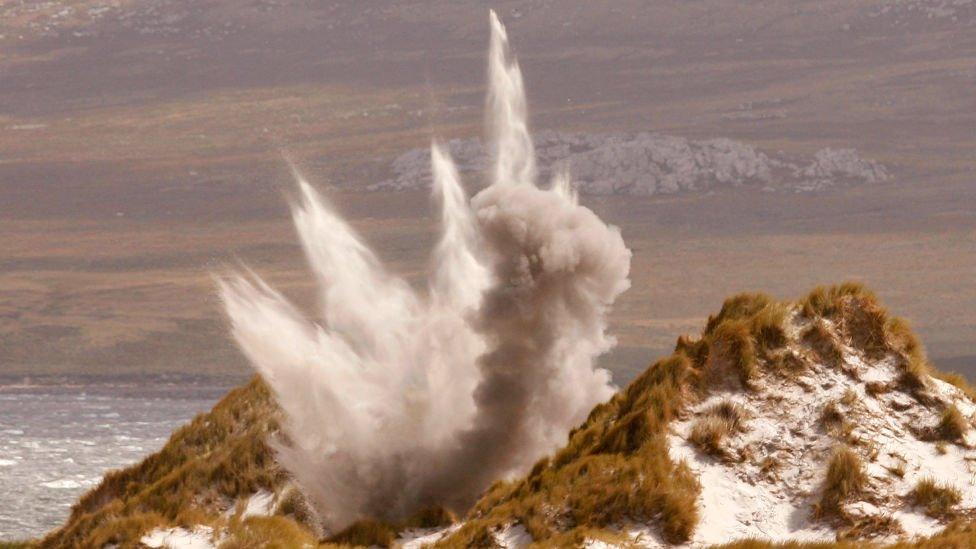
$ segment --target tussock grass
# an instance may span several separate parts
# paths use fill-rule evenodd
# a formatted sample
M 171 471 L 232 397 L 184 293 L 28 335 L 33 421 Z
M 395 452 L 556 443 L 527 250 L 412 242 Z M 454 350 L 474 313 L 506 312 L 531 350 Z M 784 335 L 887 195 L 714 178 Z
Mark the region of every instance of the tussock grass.
M 720 323 L 709 336 L 710 349 L 708 375 L 713 382 L 718 382 L 727 378 L 730 372 L 734 373 L 743 387 L 749 388 L 759 374 L 754 343 L 748 322 L 741 320 L 731 320 Z
M 752 294 L 746 293 L 737 295 L 725 301 L 719 314 L 709 318 L 702 337 L 711 344 L 719 346 L 730 361 L 733 368 L 740 376 L 740 381 L 747 383 L 756 376 L 756 354 L 765 355 L 786 345 L 788 337 L 784 326 L 788 315 L 788 306 L 764 294 Z
M 786 345 L 788 338 L 784 325 L 788 314 L 787 306 L 779 301 L 768 304 L 757 312 L 752 318 L 750 327 L 758 347 L 764 351 L 776 350 Z
M 687 541 L 698 519 L 694 501 L 700 487 L 685 465 L 668 460 L 665 434 L 668 422 L 688 404 L 731 381 L 752 390 L 762 390 L 757 382 L 766 372 L 795 377 L 809 367 L 807 357 L 791 348 L 788 326 L 791 311 L 798 310 L 811 324 L 799 337 L 826 364 L 843 365 L 842 341 L 850 343 L 856 351 L 872 357 L 887 353 L 925 357 L 904 321 L 890 318 L 871 292 L 857 283 L 816 289 L 795 305 L 779 302 L 763 294 L 741 294 L 726 300 L 718 314 L 710 317 L 700 338 L 679 337 L 672 357 L 658 362 L 611 400 L 595 408 L 585 423 L 571 433 L 567 445 L 551 457 L 540 461 L 524 479 L 494 484 L 475 507 L 460 530 L 440 543 L 444 547 L 464 547 L 494 544 L 491 531 L 513 522 L 521 523 L 542 546 L 574 538 L 584 528 L 600 528 L 630 520 L 658 521 L 665 538 L 673 542 Z M 840 518 L 851 535 L 869 536 L 897 529 L 897 522 L 880 520 L 857 522 L 843 512 L 842 504 L 867 490 L 868 480 L 859 456 L 846 446 L 837 449 L 828 468 L 818 512 L 822 518 Z M 716 410 L 703 411 L 688 438 L 706 452 L 721 455 L 723 441 L 740 427 L 732 412 Z M 769 475 L 775 475 L 778 459 L 767 456 L 761 467 Z M 857 406 L 857 394 L 845 394 L 842 400 L 848 407 Z M 899 387 L 878 385 L 873 395 Z M 842 428 L 845 441 L 851 433 Z M 824 414 L 829 424 L 833 414 Z
M 491 487 L 471 512 L 461 530 L 437 544 L 442 547 L 474 547 L 493 542 L 490 532 L 514 521 L 522 524 L 537 542 L 544 543 L 580 528 L 602 528 L 628 520 L 657 523 L 665 539 L 676 543 L 688 540 L 698 520 L 696 502 L 700 487 L 694 475 L 685 464 L 673 462 L 668 455 L 666 438 L 668 424 L 685 404 L 700 381 L 700 374 L 683 352 L 656 363 L 608 402 L 596 407 L 584 424 L 571 433 L 567 445 L 550 459 L 541 461 L 526 478 L 511 482 L 500 482 Z
M 259 548 L 276 549 L 309 548 L 318 546 L 318 542 L 311 533 L 294 522 L 279 516 L 259 517 L 255 516 L 239 521 L 233 521 L 226 530 L 227 538 L 219 544 L 219 549 L 244 549 Z
M 143 535 L 156 528 L 166 524 L 165 518 L 156 513 L 151 512 L 114 517 L 95 526 L 86 538 L 86 546 L 95 547 L 104 547 L 108 545 L 130 543 L 134 540 L 138 540 Z M 48 547 L 46 540 L 42 546 Z
M 910 500 L 916 505 L 924 508 L 927 515 L 936 518 L 944 518 L 952 515 L 954 507 L 960 503 L 962 499 L 961 491 L 951 485 L 941 484 L 930 478 L 924 478 L 919 481 L 909 495 Z
M 902 372 L 899 382 L 902 387 L 909 390 L 921 401 L 928 402 L 922 392 L 929 377 L 935 375 L 948 382 L 955 384 L 973 399 L 976 393 L 962 378 L 937 373 L 926 358 L 924 348 L 905 319 L 889 315 L 873 293 L 857 283 L 845 283 L 838 286 L 817 288 L 799 303 L 802 314 L 814 321 L 814 326 L 823 319 L 829 319 L 835 324 L 838 334 L 853 347 L 863 352 L 868 358 L 879 359 L 890 353 L 895 353 Z M 826 341 L 825 334 L 809 332 L 805 338 L 824 360 L 836 363 L 841 356 Z
M 801 340 L 805 343 L 810 346 L 824 364 L 833 367 L 840 365 L 843 361 L 843 352 L 835 337 L 825 323 L 821 320 L 817 320 L 804 330 L 801 335 Z
M 775 478 L 778 472 L 782 467 L 783 463 L 778 454 L 771 454 L 766 456 L 765 456 L 760 464 L 760 472 L 765 476 L 771 478 Z
M 773 298 L 765 294 L 759 293 L 740 293 L 724 301 L 719 313 L 708 318 L 704 332 L 706 335 L 714 332 L 717 327 L 726 322 L 741 320 L 750 320 L 757 316 L 763 309 L 777 304 Z
M 355 522 L 340 532 L 330 537 L 327 541 L 334 544 L 342 544 L 354 546 L 370 547 L 374 546 L 385 547 L 390 547 L 396 538 L 396 531 L 388 523 L 374 519 L 362 519 Z
M 798 303 L 801 313 L 808 318 L 831 318 L 836 316 L 842 311 L 845 299 L 852 298 L 867 301 L 877 302 L 876 295 L 862 284 L 855 282 L 845 282 L 841 284 L 827 287 L 823 286 L 817 287 Z
M 707 416 L 698 419 L 693 425 L 689 434 L 689 440 L 703 452 L 709 455 L 718 456 L 725 456 L 726 452 L 722 445 L 722 441 L 734 431 L 733 426 L 726 420 L 716 417 Z
M 689 540 L 698 522 L 696 500 L 702 488 L 686 464 L 670 460 L 667 446 L 668 424 L 686 407 L 728 381 L 760 391 L 759 378 L 769 372 L 794 378 L 809 367 L 806 351 L 795 351 L 787 325 L 795 311 L 811 322 L 800 338 L 827 362 L 842 363 L 841 340 L 870 357 L 893 352 L 904 372 L 899 385 L 867 386 L 869 395 L 906 387 L 923 394 L 929 375 L 939 375 L 929 365 L 922 347 L 905 321 L 887 315 L 872 293 L 856 283 L 817 289 L 795 304 L 779 302 L 763 294 L 741 294 L 726 301 L 718 314 L 710 318 L 700 338 L 679 337 L 673 355 L 656 363 L 607 402 L 594 408 L 585 422 L 570 433 L 566 445 L 552 456 L 540 460 L 524 478 L 493 484 L 469 513 L 462 529 L 438 543 L 443 547 L 495 546 L 492 532 L 514 522 L 526 527 L 539 547 L 577 546 L 587 539 L 627 540 L 603 529 L 630 521 L 656 524 L 663 538 L 676 544 Z M 161 452 L 126 470 L 114 473 L 77 503 L 67 524 L 44 539 L 45 547 L 90 547 L 105 542 L 128 546 L 153 527 L 185 523 L 187 527 L 213 520 L 216 503 L 284 485 L 265 440 L 276 429 L 274 404 L 262 382 L 256 380 L 247 387 L 234 391 L 213 409 L 176 433 Z M 868 536 L 896 527 L 882 520 L 854 523 L 843 512 L 843 504 L 867 490 L 867 480 L 859 456 L 844 446 L 832 456 L 817 511 L 818 517 L 843 519 L 849 535 Z M 272 539 L 288 540 L 284 546 L 308 544 L 315 519 L 299 494 L 284 493 L 273 518 L 230 521 L 232 547 L 268 546 Z M 401 527 L 443 526 L 455 521 L 451 513 L 437 507 L 423 510 L 400 525 L 364 519 L 319 546 L 388 545 Z M 720 449 L 723 439 L 742 429 L 746 413 L 732 402 L 723 402 L 702 412 L 702 419 L 712 425 L 701 439 Z M 961 547 L 976 546 L 976 530 L 967 525 L 931 539 Z M 768 455 L 762 462 L 762 471 L 774 476 L 780 461 Z M 854 547 L 843 542 L 826 544 L 781 544 L 785 547 Z M 728 547 L 773 547 L 763 542 L 743 541 Z M 964 380 L 941 377 L 972 394 Z M 926 540 L 917 547 L 953 547 Z
M 815 508 L 815 518 L 836 518 L 846 516 L 843 507 L 844 503 L 862 494 L 868 485 L 868 478 L 864 470 L 861 458 L 852 450 L 844 445 L 834 451 L 828 466 L 825 482 L 820 499 Z
M 935 373 L 926 356 L 924 348 L 915 335 L 907 321 L 898 317 L 890 317 L 887 322 L 885 327 L 888 344 L 890 349 L 898 354 L 898 365 L 902 370 L 902 374 L 899 380 L 900 384 L 918 396 L 918 392 L 925 388 L 927 384 L 927 379 Z M 962 382 L 962 389 L 968 393 L 973 390 L 966 383 Z
M 799 375 L 808 370 L 809 365 L 795 352 L 791 350 L 778 353 L 772 356 L 769 362 L 769 366 L 771 370 L 781 375 L 794 380 Z
M 194 509 L 207 510 L 226 500 L 249 495 L 261 489 L 272 491 L 283 482 L 284 476 L 277 468 L 272 451 L 266 441 L 268 435 L 277 430 L 276 409 L 266 386 L 256 376 L 248 385 L 232 390 L 210 412 L 198 415 L 193 421 L 175 432 L 163 448 L 134 466 L 107 474 L 100 484 L 80 498 L 73 508 L 67 523 L 44 538 L 42 544 L 46 547 L 98 546 L 102 539 L 130 540 L 139 538 L 138 528 L 149 530 L 157 526 L 175 523 Z
M 874 297 L 861 296 L 854 298 L 849 298 L 843 301 L 842 306 L 841 323 L 842 331 L 847 334 L 853 347 L 861 349 L 868 358 L 877 359 L 883 357 L 889 350 L 887 327 L 889 321 L 887 311 L 878 303 Z
M 412 528 L 428 528 L 443 527 L 451 525 L 458 521 L 454 513 L 443 507 L 438 505 L 432 505 L 420 509 L 409 516 L 403 523 L 399 524 L 397 530 L 399 531 Z
M 722 443 L 726 438 L 743 429 L 747 413 L 741 406 L 729 400 L 724 400 L 703 411 L 691 428 L 688 439 L 704 453 L 709 455 L 727 457 L 727 453 Z
M 819 419 L 820 424 L 825 430 L 830 431 L 841 428 L 846 424 L 846 418 L 843 412 L 838 407 L 836 402 L 831 401 L 826 404 L 822 410 Z
M 744 430 L 745 422 L 748 418 L 749 414 L 741 405 L 728 399 L 724 399 L 702 411 L 702 415 L 721 419 L 727 422 L 730 426 L 732 431 L 737 431 Z
M 319 519 L 317 514 L 302 492 L 295 486 L 290 486 L 281 493 L 274 514 L 286 517 L 302 525 L 312 532 L 319 532 L 320 528 Z
M 906 471 L 904 462 L 899 461 L 895 464 L 891 466 L 886 468 L 890 473 L 899 478 L 904 478 Z
M 851 523 L 848 527 L 838 532 L 838 539 L 848 539 L 859 540 L 873 538 L 886 538 L 903 533 L 903 529 L 899 521 L 890 515 L 873 515 L 854 519 L 849 519 Z
M 971 387 L 966 379 L 960 374 L 953 372 L 940 372 L 934 370 L 929 374 L 955 387 L 961 391 L 970 399 L 976 401 L 976 391 Z
M 936 431 L 943 440 L 950 441 L 961 441 L 969 428 L 969 423 L 963 415 L 955 405 L 950 405 L 944 410 L 937 426 Z
M 883 544 L 849 541 L 809 543 L 797 542 L 774 543 L 760 540 L 743 540 L 721 546 L 713 549 L 869 549 L 873 548 L 900 549 L 967 549 L 976 546 L 976 523 L 960 521 L 949 524 L 943 532 L 927 538 L 915 539 L 888 544 Z

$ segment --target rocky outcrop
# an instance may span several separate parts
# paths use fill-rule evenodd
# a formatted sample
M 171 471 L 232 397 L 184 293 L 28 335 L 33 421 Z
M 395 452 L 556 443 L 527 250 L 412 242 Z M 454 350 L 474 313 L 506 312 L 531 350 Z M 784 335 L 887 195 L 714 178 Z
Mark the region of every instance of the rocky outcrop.
M 889 176 L 888 170 L 876 161 L 864 159 L 852 148 L 823 148 L 811 158 L 796 158 L 762 151 L 746 143 L 726 138 L 698 140 L 647 132 L 596 134 L 544 131 L 534 135 L 541 174 L 545 177 L 560 172 L 568 172 L 579 192 L 595 195 L 650 195 L 700 192 L 729 187 L 752 187 L 766 191 L 799 192 L 817 191 L 839 185 L 852 185 L 885 181 Z M 367 190 L 402 190 L 427 186 L 430 180 L 429 152 L 425 149 L 414 149 L 397 157 L 391 164 L 392 178 L 370 186 Z M 487 154 L 478 139 L 454 139 L 446 144 L 462 173 L 483 173 L 487 166 Z

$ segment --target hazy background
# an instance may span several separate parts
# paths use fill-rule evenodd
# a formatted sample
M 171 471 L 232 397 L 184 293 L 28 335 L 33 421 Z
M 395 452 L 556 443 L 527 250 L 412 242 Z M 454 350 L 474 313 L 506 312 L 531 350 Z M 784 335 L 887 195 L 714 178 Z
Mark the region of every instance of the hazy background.
M 605 219 L 620 226 L 633 253 L 632 289 L 621 298 L 612 319 L 621 347 L 606 361 L 622 383 L 671 346 L 680 333 L 696 332 L 727 295 L 751 289 L 794 298 L 818 284 L 857 278 L 875 288 L 894 312 L 912 320 L 940 367 L 976 374 L 976 3 L 969 0 L 719 0 L 486 2 L 450 0 L 416 2 L 276 0 L 0 0 L 0 377 L 151 374 L 241 376 L 249 370 L 229 339 L 209 273 L 241 258 L 298 301 L 313 291 L 282 197 L 290 188 L 280 152 L 287 151 L 329 193 L 394 269 L 421 281 L 434 230 L 426 191 L 364 192 L 366 186 L 392 177 L 390 163 L 400 153 L 429 144 L 430 137 L 477 137 L 481 133 L 488 7 L 495 7 L 506 24 L 525 73 L 534 128 L 570 132 L 651 131 L 695 139 L 726 137 L 776 153 L 808 157 L 823 147 L 850 148 L 884 165 L 891 177 L 880 183 L 837 186 L 817 193 L 763 192 L 751 187 L 648 197 L 618 196 L 583 197 Z

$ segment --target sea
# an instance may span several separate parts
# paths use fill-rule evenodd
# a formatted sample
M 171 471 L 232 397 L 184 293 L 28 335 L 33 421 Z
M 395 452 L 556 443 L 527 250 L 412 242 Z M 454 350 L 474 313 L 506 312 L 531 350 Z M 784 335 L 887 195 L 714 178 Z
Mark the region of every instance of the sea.
M 78 497 L 97 484 L 106 472 L 133 464 L 162 447 L 172 432 L 199 413 L 209 410 L 239 380 L 175 377 L 119 378 L 0 379 L 0 542 L 38 538 L 64 522 Z

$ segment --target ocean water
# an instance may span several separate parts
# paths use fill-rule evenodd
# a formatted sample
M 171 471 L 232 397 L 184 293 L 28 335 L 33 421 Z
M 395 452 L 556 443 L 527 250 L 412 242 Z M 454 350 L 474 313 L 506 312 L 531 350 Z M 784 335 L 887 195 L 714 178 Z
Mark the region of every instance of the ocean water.
M 120 381 L 83 381 L 61 380 L 57 383 L 0 382 L 0 541 L 38 537 L 62 523 L 69 515 L 71 506 L 80 495 L 98 483 L 105 472 L 135 463 L 162 446 L 174 430 L 200 412 L 208 410 L 231 386 L 230 382 L 145 379 Z

